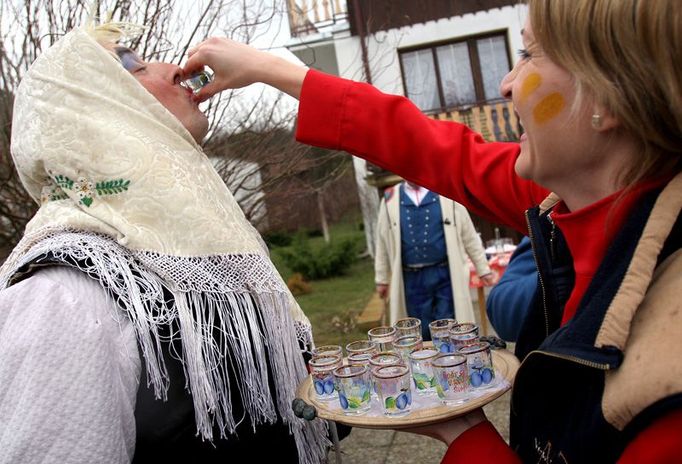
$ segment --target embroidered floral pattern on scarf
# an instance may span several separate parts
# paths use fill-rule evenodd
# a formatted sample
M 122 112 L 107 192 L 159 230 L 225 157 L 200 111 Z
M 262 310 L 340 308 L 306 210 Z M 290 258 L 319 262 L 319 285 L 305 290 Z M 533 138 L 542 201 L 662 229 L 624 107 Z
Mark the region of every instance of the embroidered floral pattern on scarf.
M 30 68 L 15 94 L 12 153 L 23 184 L 41 207 L 27 227 L 24 237 L 0 270 L 0 286 L 7 287 L 18 269 L 46 253 L 82 264 L 82 270 L 98 276 L 103 286 L 113 291 L 134 324 L 148 374 L 157 396 L 163 398 L 169 381 L 158 348 L 160 329 L 171 322 L 178 325 L 183 348 L 182 360 L 194 402 L 198 433 L 210 440 L 216 424 L 224 437 L 236 427 L 229 400 L 231 389 L 237 388 L 253 424 L 275 421 L 279 412 L 296 438 L 300 461 L 309 463 L 322 461 L 327 443 L 322 421 L 305 422 L 295 417 L 290 407 L 297 385 L 307 374 L 297 341 L 312 344 L 310 326 L 270 260 L 260 235 L 247 221 L 237 203 L 189 132 L 108 53 L 84 30 L 74 30 L 42 54 Z M 222 346 L 228 345 L 240 356 L 236 366 L 239 385 L 228 385 Z M 268 387 L 266 359 L 270 359 L 277 400 Z M 263 329 L 262 337 L 245 337 L 255 326 Z M 164 301 L 164 290 L 172 293 L 173 303 Z

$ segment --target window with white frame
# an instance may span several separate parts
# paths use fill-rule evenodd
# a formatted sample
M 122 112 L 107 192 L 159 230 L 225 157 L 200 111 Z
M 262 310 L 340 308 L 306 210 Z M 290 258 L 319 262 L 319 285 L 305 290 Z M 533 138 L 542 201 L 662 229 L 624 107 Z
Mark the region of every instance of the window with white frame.
M 482 36 L 477 36 L 447 43 L 409 49 L 400 51 L 400 57 L 405 93 L 421 110 L 426 112 L 474 105 L 501 98 L 499 91 L 499 85 L 502 79 L 509 71 L 511 66 L 507 42 L 506 31 Z

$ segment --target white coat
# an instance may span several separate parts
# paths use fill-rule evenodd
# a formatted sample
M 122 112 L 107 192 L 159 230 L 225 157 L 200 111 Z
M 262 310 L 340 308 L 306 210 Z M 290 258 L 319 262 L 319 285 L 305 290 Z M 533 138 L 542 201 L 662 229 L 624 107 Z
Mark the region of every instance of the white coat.
M 442 215 L 455 312 L 455 317 L 458 322 L 475 322 L 474 311 L 469 290 L 469 270 L 467 255 L 471 258 L 478 275 L 482 276 L 491 272 L 486 259 L 484 248 L 465 207 L 443 196 L 439 196 Z M 389 320 L 391 324 L 407 316 L 403 280 L 401 256 L 400 201 L 399 186 L 395 186 L 393 194 L 383 198 L 380 205 L 377 225 L 375 259 L 375 283 L 389 285 Z

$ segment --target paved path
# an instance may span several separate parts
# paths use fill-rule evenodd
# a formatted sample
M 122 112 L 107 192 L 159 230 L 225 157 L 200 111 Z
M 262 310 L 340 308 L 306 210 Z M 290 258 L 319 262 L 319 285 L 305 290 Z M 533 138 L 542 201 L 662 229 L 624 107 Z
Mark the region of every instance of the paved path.
M 446 446 L 439 441 L 426 437 L 409 433 L 389 430 L 379 430 L 354 428 L 349 436 L 341 441 L 342 464 L 438 464 L 446 451 Z M 487 416 L 506 440 L 508 439 L 509 399 L 509 392 L 483 408 Z M 329 464 L 335 464 L 335 456 L 332 452 L 329 457 Z

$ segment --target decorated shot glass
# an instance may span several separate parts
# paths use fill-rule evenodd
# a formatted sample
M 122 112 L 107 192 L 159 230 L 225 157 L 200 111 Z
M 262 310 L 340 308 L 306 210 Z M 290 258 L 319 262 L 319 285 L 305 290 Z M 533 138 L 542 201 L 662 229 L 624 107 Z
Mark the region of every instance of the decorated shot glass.
M 418 336 L 421 338 L 421 323 L 420 319 L 412 317 L 408 317 L 406 318 L 400 319 L 393 325 L 396 329 L 396 338 L 398 338 L 409 335 Z
M 423 348 L 412 351 L 409 356 L 412 376 L 416 392 L 420 395 L 426 395 L 435 392 L 436 382 L 434 372 L 432 366 L 432 361 L 441 353 L 434 348 Z
M 384 414 L 390 416 L 397 416 L 407 414 L 411 410 L 412 398 L 409 370 L 407 366 L 403 365 L 394 365 L 379 368 L 373 371 L 374 382 L 377 387 L 380 402 L 383 406 Z
M 457 352 L 460 348 L 470 344 L 478 342 L 479 332 L 478 326 L 473 323 L 462 323 L 458 324 L 454 324 L 449 330 L 450 345 L 453 349 L 452 352 Z
M 321 356 L 315 356 L 309 360 L 308 364 L 310 368 L 313 384 L 316 394 L 317 400 L 327 401 L 337 397 L 337 393 L 335 385 L 335 381 L 333 373 L 336 368 L 341 367 L 343 363 L 341 356 L 335 355 L 330 356 L 325 355 Z
M 389 351 L 394 351 L 393 343 L 396 337 L 396 331 L 395 327 L 387 326 L 381 326 L 370 329 L 368 333 L 369 340 L 375 342 L 380 352 Z
M 487 388 L 492 386 L 495 377 L 495 373 L 492 361 L 492 357 L 490 349 L 490 344 L 486 342 L 478 342 L 462 347 L 457 352 L 466 357 L 469 377 L 469 382 L 472 388 L 477 389 Z
M 313 348 L 312 353 L 313 357 L 318 356 L 339 356 L 343 357 L 342 347 L 338 345 L 324 345 Z
M 450 327 L 456 323 L 456 319 L 441 319 L 433 321 L 429 325 L 433 347 L 442 352 L 452 352 L 449 340 L 450 335 L 449 332 Z
M 436 381 L 436 391 L 439 398 L 445 405 L 456 405 L 461 404 L 467 401 L 467 393 L 469 389 L 469 380 L 466 359 L 464 356 L 456 354 L 442 353 L 433 360 L 432 365 Z
M 348 365 L 358 365 L 367 366 L 369 370 L 370 366 L 369 362 L 373 354 L 371 353 L 353 353 L 348 355 L 347 359 Z
M 396 339 L 394 343 L 394 347 L 396 352 L 401 355 L 404 363 L 409 367 L 410 365 L 410 361 L 409 354 L 414 350 L 421 349 L 423 345 L 421 334 L 416 335 L 412 335 L 402 336 Z
M 359 354 L 368 353 L 372 355 L 377 354 L 379 350 L 376 343 L 370 340 L 360 340 L 346 344 L 346 351 L 349 357 L 353 354 Z
M 369 361 L 370 369 L 373 375 L 374 371 L 382 367 L 396 365 L 404 365 L 404 361 L 400 355 L 394 352 L 382 352 L 372 356 Z M 376 383 L 374 383 L 373 389 L 374 393 L 378 393 Z
M 371 389 L 371 380 L 368 366 L 356 365 L 350 365 L 337 368 L 334 371 L 338 393 L 339 403 L 345 414 L 350 415 L 358 415 L 363 414 L 370 409 Z

